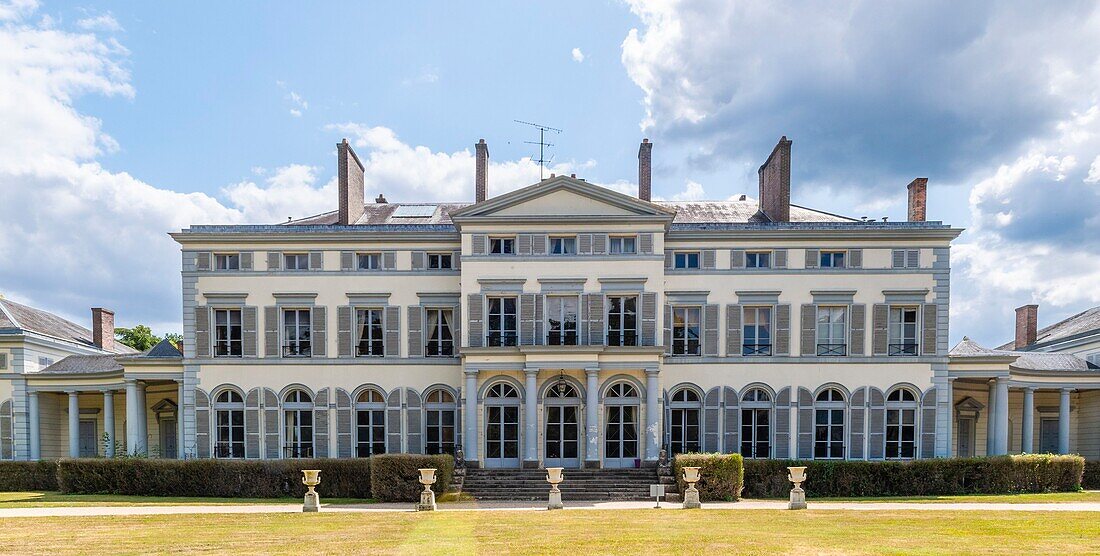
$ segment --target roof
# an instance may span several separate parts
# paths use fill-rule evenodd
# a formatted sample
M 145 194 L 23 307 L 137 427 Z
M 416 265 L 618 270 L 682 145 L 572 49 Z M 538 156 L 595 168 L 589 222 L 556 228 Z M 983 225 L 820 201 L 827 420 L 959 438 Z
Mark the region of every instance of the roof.
M 1093 333 L 1100 333 L 1100 307 L 1094 307 L 1067 318 L 1037 331 L 1036 341 L 1024 349 L 1030 349 L 1035 346 L 1055 341 Z M 1002 345 L 997 349 L 1010 349 L 1014 347 L 1014 340 Z
M 12 328 L 29 331 L 98 349 L 94 342 L 91 330 L 83 327 L 54 314 L 15 302 L 8 299 L 0 298 L 0 328 Z M 123 344 L 116 342 L 115 353 L 124 354 L 138 353 L 137 351 Z
M 968 337 L 964 337 L 948 354 L 953 358 L 1008 357 L 1017 357 L 1009 366 L 1017 369 L 1026 370 L 1051 371 L 1096 371 L 1100 369 L 1077 356 L 1069 354 L 1027 351 L 1016 351 L 986 348 L 975 342 Z
M 181 358 L 183 355 L 181 351 L 168 339 L 163 339 L 155 346 L 141 355 L 141 357 L 150 358 Z
M 54 363 L 39 372 L 43 374 L 95 374 L 117 372 L 121 372 L 123 368 L 114 355 L 70 355 Z

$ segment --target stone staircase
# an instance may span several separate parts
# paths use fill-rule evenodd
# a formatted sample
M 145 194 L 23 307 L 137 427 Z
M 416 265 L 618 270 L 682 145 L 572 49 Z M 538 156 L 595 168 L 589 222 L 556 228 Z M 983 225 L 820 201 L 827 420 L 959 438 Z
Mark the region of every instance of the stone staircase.
M 650 485 L 658 482 L 655 468 L 637 469 L 565 469 L 564 481 L 560 486 L 563 501 L 624 501 L 649 499 Z M 550 485 L 546 481 L 546 471 L 542 469 L 468 469 L 463 484 L 463 491 L 478 500 L 547 500 Z

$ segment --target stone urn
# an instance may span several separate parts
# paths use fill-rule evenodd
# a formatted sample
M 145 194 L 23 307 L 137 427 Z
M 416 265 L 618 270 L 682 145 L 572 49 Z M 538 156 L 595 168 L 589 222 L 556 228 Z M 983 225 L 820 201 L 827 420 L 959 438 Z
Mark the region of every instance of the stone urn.
M 558 485 L 564 481 L 563 471 L 563 467 L 553 467 L 551 468 L 546 468 L 547 474 L 547 481 L 552 486 L 549 494 L 548 510 L 563 509 L 563 505 L 561 497 L 561 492 Z
M 304 497 L 303 512 L 319 512 L 319 496 L 315 489 L 316 486 L 320 484 L 320 476 L 321 470 L 302 470 L 303 477 L 302 480 L 303 484 L 307 486 L 307 491 Z
M 791 491 L 788 509 L 793 510 L 799 510 L 807 508 L 804 490 L 801 488 L 801 484 L 806 480 L 806 467 L 788 467 L 789 474 L 788 478 L 794 485 Z
M 436 483 L 437 479 L 436 477 L 437 469 L 433 468 L 422 468 L 417 470 L 419 471 L 419 482 L 425 487 L 421 494 L 420 501 L 415 509 L 418 511 L 433 511 L 437 509 L 436 505 L 434 492 L 431 490 L 431 486 Z
M 701 508 L 699 493 L 695 485 L 700 480 L 700 467 L 683 467 L 683 479 L 687 485 L 683 497 L 683 509 L 696 509 Z

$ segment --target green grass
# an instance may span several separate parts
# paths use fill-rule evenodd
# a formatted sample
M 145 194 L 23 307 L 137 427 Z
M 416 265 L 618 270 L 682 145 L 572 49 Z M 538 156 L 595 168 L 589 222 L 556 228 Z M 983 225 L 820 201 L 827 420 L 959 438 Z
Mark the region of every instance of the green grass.
M 87 495 L 63 494 L 56 492 L 0 492 L 0 508 L 107 506 L 149 506 L 172 505 L 228 505 L 251 504 L 301 504 L 302 498 L 227 498 L 181 497 L 132 496 L 116 495 Z M 323 504 L 358 504 L 374 502 L 372 500 L 334 498 L 322 499 Z
M 112 553 L 131 554 L 152 552 L 315 553 L 499 554 L 644 554 L 662 552 L 680 553 L 919 554 L 948 553 L 1016 554 L 1027 553 L 1094 554 L 1100 551 L 1100 522 L 1094 513 L 1052 512 L 998 512 L 814 511 L 681 510 L 476 511 L 421 513 L 356 513 L 130 516 L 5 519 L 0 532 L 0 546 L 26 553 Z
M 1018 504 L 1053 503 L 1100 502 L 1100 491 L 1091 491 L 1069 492 L 984 495 L 931 496 L 899 497 L 874 497 L 852 498 L 848 497 L 820 498 L 807 497 L 809 502 L 853 502 L 868 503 L 891 502 L 918 503 L 1005 503 Z

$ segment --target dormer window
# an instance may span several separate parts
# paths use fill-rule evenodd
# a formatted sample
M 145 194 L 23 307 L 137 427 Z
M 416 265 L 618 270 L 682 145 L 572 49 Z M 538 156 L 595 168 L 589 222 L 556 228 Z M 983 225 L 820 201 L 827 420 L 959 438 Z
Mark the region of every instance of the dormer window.
M 559 236 L 559 237 L 550 237 L 550 255 L 576 255 L 576 236 Z
M 846 264 L 846 251 L 820 251 L 820 268 L 845 268 Z
M 309 256 L 305 253 L 286 253 L 284 256 L 284 270 L 309 270 Z
M 511 237 L 491 237 L 489 240 L 490 253 L 494 255 L 511 255 L 515 254 L 515 239 Z
M 636 236 L 611 236 L 609 239 L 609 254 L 636 254 Z
M 381 253 L 359 253 L 357 256 L 357 264 L 358 270 L 378 270 L 382 268 L 382 258 Z
M 679 251 L 674 253 L 674 269 L 696 269 L 700 268 L 700 253 L 697 251 Z
M 771 251 L 761 251 L 759 252 L 745 252 L 746 268 L 771 268 Z
M 453 268 L 453 263 L 452 254 L 448 253 L 429 253 L 427 256 L 427 267 L 434 270 L 451 269 Z
M 219 271 L 235 271 L 240 269 L 240 255 L 237 253 L 228 253 L 224 254 L 215 254 L 215 269 Z

